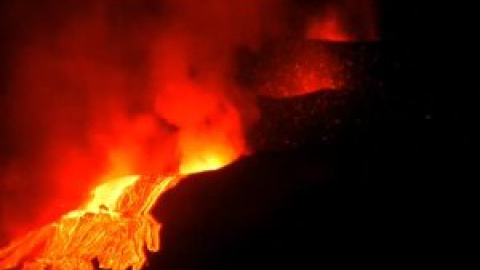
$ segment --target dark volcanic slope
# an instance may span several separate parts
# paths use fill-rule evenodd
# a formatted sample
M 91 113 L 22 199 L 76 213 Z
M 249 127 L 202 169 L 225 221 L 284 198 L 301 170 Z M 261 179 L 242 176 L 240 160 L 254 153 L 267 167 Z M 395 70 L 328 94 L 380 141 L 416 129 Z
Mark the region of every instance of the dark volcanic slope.
M 152 255 L 150 269 L 270 269 L 290 265 L 296 269 L 309 269 L 328 265 L 332 263 L 351 266 L 368 265 L 380 259 L 413 260 L 422 245 L 433 243 L 432 230 L 427 230 L 424 223 L 429 213 L 423 213 L 422 206 L 415 203 L 414 197 L 405 198 L 403 190 L 380 188 L 376 185 L 365 183 L 353 183 L 346 175 L 356 174 L 342 172 L 353 168 L 340 165 L 333 148 L 318 149 L 304 149 L 274 153 L 265 153 L 245 158 L 221 170 L 190 176 L 169 192 L 158 203 L 154 213 L 164 225 L 162 234 L 163 252 Z M 403 248 L 408 245 L 408 252 Z
M 464 88 L 460 83 L 465 81 L 449 73 L 461 65 L 452 65 L 446 73 L 443 55 L 432 52 L 441 39 L 425 40 L 424 30 L 414 8 L 405 3 L 392 4 L 385 9 L 385 39 L 381 41 L 378 66 L 374 67 L 382 83 L 377 88 L 363 87 L 347 92 L 324 92 L 288 100 L 266 99 L 259 101 L 264 118 L 260 120 L 255 133 L 249 135 L 249 142 L 260 152 L 220 170 L 191 176 L 168 193 L 158 203 L 155 214 L 164 225 L 162 234 L 163 252 L 151 256 L 149 269 L 177 270 L 182 269 L 313 269 L 332 265 L 363 266 L 382 265 L 384 269 L 404 263 L 411 267 L 419 259 L 429 264 L 444 264 L 460 245 L 451 241 L 459 236 L 464 227 L 452 212 L 457 212 L 455 192 L 451 187 L 458 179 L 472 179 L 468 174 L 475 159 L 464 159 L 474 150 L 470 145 L 474 134 L 468 130 L 475 107 L 468 105 L 474 101 L 456 91 Z
M 300 228 L 292 228 L 279 218 L 286 218 L 279 215 L 298 192 L 303 193 L 307 189 L 327 181 L 329 169 L 319 164 L 318 158 L 308 159 L 300 155 L 266 154 L 251 157 L 241 160 L 222 170 L 195 175 L 188 178 L 159 201 L 156 213 L 165 226 L 162 236 L 165 251 L 153 260 L 153 266 L 158 265 L 158 269 L 232 269 L 255 258 L 270 253 L 267 249 L 286 248 L 283 237 Z M 278 247 L 269 246 L 278 241 Z
M 361 88 L 346 92 L 323 92 L 287 100 L 263 99 L 259 101 L 263 116 L 253 134 L 249 134 L 249 141 L 259 152 L 236 162 L 221 170 L 190 176 L 169 192 L 158 203 L 154 213 L 164 225 L 162 234 L 163 252 L 151 256 L 149 269 L 177 270 L 184 269 L 313 269 L 332 265 L 353 267 L 379 265 L 417 264 L 418 258 L 429 263 L 447 260 L 457 230 L 448 227 L 453 219 L 447 218 L 454 209 L 450 203 L 453 197 L 452 191 L 438 190 L 439 185 L 449 187 L 451 182 L 466 174 L 461 157 L 467 134 L 455 129 L 446 128 L 447 123 L 457 122 L 445 116 L 439 94 L 432 90 L 433 83 L 420 76 L 416 61 L 421 51 L 404 51 L 405 44 L 386 42 L 381 44 L 382 50 L 378 68 L 383 81 L 377 88 Z M 460 107 L 449 107 L 460 114 Z

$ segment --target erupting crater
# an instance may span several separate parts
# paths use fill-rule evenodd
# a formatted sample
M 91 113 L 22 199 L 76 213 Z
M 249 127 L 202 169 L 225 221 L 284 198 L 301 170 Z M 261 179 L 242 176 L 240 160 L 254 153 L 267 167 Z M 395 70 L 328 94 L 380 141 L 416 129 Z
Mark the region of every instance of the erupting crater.
M 25 198 L 41 212 L 53 211 L 58 219 L 15 240 L 0 250 L 0 269 L 51 270 L 92 270 L 97 268 L 117 270 L 141 270 L 146 264 L 147 253 L 160 251 L 160 224 L 150 212 L 159 197 L 189 174 L 218 169 L 232 162 L 250 150 L 244 137 L 247 130 L 259 120 L 257 98 L 263 94 L 279 98 L 297 97 L 321 90 L 336 90 L 344 87 L 344 70 L 327 49 L 317 47 L 318 42 L 352 42 L 356 40 L 374 40 L 373 0 L 365 1 L 352 0 L 308 7 L 297 19 L 290 22 L 291 11 L 299 4 L 295 1 L 187 0 L 137 1 L 79 1 L 75 4 L 46 0 L 46 4 L 33 5 L 11 4 L 12 29 L 12 65 L 6 100 L 12 101 L 3 115 L 13 115 L 7 128 L 12 134 L 6 144 L 16 142 L 12 156 L 13 173 L 0 176 L 20 193 L 25 191 L 22 179 L 30 179 L 42 189 L 37 199 L 28 200 L 28 195 L 8 201 L 8 215 L 17 212 L 15 204 Z M 242 52 L 252 57 L 244 66 L 254 66 L 257 57 L 262 64 L 251 78 L 240 66 Z M 291 36 L 296 46 L 270 54 L 273 44 Z M 96 180 L 89 199 L 84 202 L 79 196 L 87 193 L 92 180 Z M 46 224 L 33 217 L 24 223 Z M 4 227 L 17 228 L 12 218 Z M 298 31 L 298 25 L 305 25 L 305 31 Z M 357 31 L 357 25 L 368 30 Z M 62 204 L 69 199 L 71 204 Z

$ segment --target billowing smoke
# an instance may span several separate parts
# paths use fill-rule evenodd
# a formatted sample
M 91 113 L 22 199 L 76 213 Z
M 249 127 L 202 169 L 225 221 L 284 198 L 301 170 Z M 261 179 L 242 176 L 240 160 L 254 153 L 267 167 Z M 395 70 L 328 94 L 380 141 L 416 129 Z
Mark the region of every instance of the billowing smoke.
M 2 1 L 5 41 L 2 45 L 2 58 L 6 59 L 2 71 L 2 100 L 5 104 L 2 108 L 2 157 L 0 167 L 0 217 L 3 236 L 2 241 L 50 221 L 80 204 L 93 186 L 107 178 L 129 174 L 174 172 L 180 170 L 185 173 L 193 172 L 200 166 L 213 167 L 249 152 L 242 134 L 256 115 L 251 94 L 238 83 L 237 53 L 242 50 L 256 50 L 265 39 L 281 32 L 284 1 L 278 0 L 200 0 L 130 1 L 126 0 L 96 1 L 33 0 L 29 1 Z
M 102 181 L 130 174 L 190 173 L 203 169 L 214 169 L 250 152 L 243 136 L 250 124 L 258 118 L 251 74 L 241 68 L 246 66 L 256 68 L 254 62 L 271 47 L 286 40 L 297 39 L 302 42 L 306 39 L 339 41 L 368 40 L 375 36 L 373 21 L 373 0 L 318 1 L 294 0 L 86 0 L 79 1 L 54 0 L 2 0 L 0 4 L 0 126 L 0 244 L 30 229 L 51 221 L 82 203 L 92 188 Z M 329 75 L 335 66 L 323 51 L 314 49 L 314 55 L 287 50 L 275 54 L 273 70 L 279 68 L 285 76 L 294 76 L 287 81 L 301 82 L 301 87 L 291 86 L 264 70 L 260 72 L 267 82 L 273 81 L 273 88 L 288 87 L 301 94 L 314 89 L 336 87 Z M 319 62 L 299 70 L 303 60 Z M 317 73 L 316 66 L 324 67 L 328 72 Z

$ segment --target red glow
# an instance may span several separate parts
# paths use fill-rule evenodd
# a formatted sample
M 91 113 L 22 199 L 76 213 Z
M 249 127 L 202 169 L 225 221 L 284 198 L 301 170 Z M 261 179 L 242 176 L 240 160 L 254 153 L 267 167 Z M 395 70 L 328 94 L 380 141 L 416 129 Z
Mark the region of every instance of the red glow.
M 256 48 L 264 37 L 279 30 L 281 2 L 275 0 L 257 1 L 236 1 L 208 0 L 204 1 L 174 0 L 154 1 L 148 6 L 143 3 L 119 0 L 114 4 L 103 1 L 86 0 L 81 3 L 47 0 L 31 5 L 14 2 L 8 5 L 10 14 L 14 14 L 11 26 L 15 43 L 10 53 L 11 67 L 9 71 L 8 118 L 7 129 L 13 154 L 8 157 L 8 164 L 0 168 L 2 195 L 0 203 L 1 231 L 10 238 L 22 235 L 27 231 L 53 221 L 85 201 L 90 190 L 105 180 L 132 174 L 181 172 L 185 173 L 218 168 L 248 152 L 243 136 L 246 123 L 251 122 L 252 99 L 245 98 L 241 88 L 235 80 L 235 56 L 238 47 Z
M 267 69 L 268 72 L 262 82 L 261 89 L 262 94 L 278 98 L 285 98 L 303 95 L 319 91 L 343 89 L 348 83 L 344 77 L 345 71 L 345 66 L 332 52 L 330 47 L 318 41 L 302 41 L 295 45 L 280 49 L 272 58 L 274 59 Z
M 321 19 L 312 20 L 309 27 L 307 31 L 307 39 L 314 39 L 331 41 L 340 42 L 347 42 L 355 39 L 347 31 L 346 33 L 338 16 L 334 13 L 331 13 Z
M 327 6 L 318 10 L 317 14 L 309 19 L 306 31 L 306 38 L 313 40 L 323 40 L 335 42 L 370 41 L 377 40 L 376 15 L 375 17 L 376 5 L 375 0 L 338 0 L 328 2 Z
M 7 164 L 0 169 L 2 197 L 0 203 L 1 230 L 11 239 L 56 220 L 47 232 L 40 230 L 40 237 L 52 238 L 53 226 L 60 237 L 75 235 L 67 230 L 99 223 L 96 233 L 107 227 L 116 233 L 118 227 L 108 225 L 125 222 L 124 216 L 115 220 L 124 209 L 116 203 L 133 197 L 151 207 L 154 201 L 143 199 L 145 186 L 152 184 L 149 179 L 124 177 L 143 174 L 174 175 L 175 180 L 180 179 L 179 175 L 217 169 L 248 153 L 244 134 L 255 115 L 255 100 L 237 79 L 237 59 L 240 49 L 256 52 L 265 43 L 291 34 L 283 32 L 285 20 L 282 16 L 286 1 L 274 0 L 179 0 L 137 1 L 119 0 L 114 2 L 91 0 L 77 2 L 53 0 L 33 1 L 27 4 L 12 0 L 11 8 L 14 45 L 9 57 L 7 121 L 8 144 L 12 144 Z M 325 50 L 297 48 L 270 69 L 264 93 L 285 97 L 305 94 L 317 90 L 341 88 L 341 64 Z M 351 30 L 349 18 L 352 10 L 361 6 L 359 1 L 350 0 L 330 7 L 313 19 L 307 31 L 307 38 L 334 41 L 350 41 L 373 37 L 371 30 Z M 158 237 L 156 221 L 147 212 L 140 219 L 141 234 Z M 89 201 L 89 192 L 93 190 L 102 199 Z M 54 255 L 63 242 L 51 241 Z M 90 218 L 95 211 L 94 222 L 75 223 Z M 80 230 L 76 236 L 96 238 Z M 7 264 L 20 262 L 5 255 Z M 169 179 L 160 191 L 165 191 L 170 184 Z M 101 251 L 108 243 L 95 246 Z M 126 189 L 134 185 L 140 181 L 139 188 Z M 107 234 L 107 239 L 114 239 L 115 233 Z M 103 212 L 106 203 L 112 209 Z M 157 250 L 156 243 L 151 244 L 151 250 Z M 147 243 L 156 241 L 146 236 Z

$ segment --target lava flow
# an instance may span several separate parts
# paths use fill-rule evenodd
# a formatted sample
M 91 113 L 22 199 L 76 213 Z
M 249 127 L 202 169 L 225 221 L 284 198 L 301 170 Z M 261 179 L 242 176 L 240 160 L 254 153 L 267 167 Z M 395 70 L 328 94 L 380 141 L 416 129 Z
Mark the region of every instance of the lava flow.
M 0 159 L 0 240 L 16 239 L 0 251 L 0 270 L 13 268 L 43 270 L 95 269 L 95 260 L 102 269 L 122 270 L 130 268 L 138 270 L 146 264 L 146 253 L 160 250 L 159 232 L 161 225 L 151 214 L 152 208 L 159 197 L 188 174 L 221 168 L 250 151 L 243 135 L 259 117 L 255 98 L 264 90 L 255 90 L 257 84 L 264 85 L 260 73 L 243 70 L 242 66 L 255 66 L 256 59 L 268 58 L 270 47 L 290 36 L 309 41 L 338 41 L 369 40 L 374 33 L 370 26 L 372 20 L 359 24 L 374 11 L 362 3 L 375 1 L 337 1 L 331 6 L 308 6 L 308 16 L 302 13 L 298 20 L 289 20 L 298 3 L 292 0 L 208 0 L 96 1 L 25 0 L 21 1 L 0 1 L 0 17 L 6 29 L 5 53 L 0 59 L 8 59 L 5 69 L 0 68 L 0 84 L 8 104 L 0 106 L 8 121 L 1 122 L 0 148 L 9 150 Z M 274 53 L 272 68 L 266 64 L 266 93 L 275 95 L 279 89 L 282 98 L 305 94 L 313 91 L 343 87 L 332 74 L 343 72 L 326 50 L 318 50 L 314 46 Z M 296 26 L 306 24 L 306 28 L 299 32 Z M 356 30 L 357 25 L 368 30 Z
M 123 270 L 131 267 L 135 270 L 142 269 L 146 262 L 145 248 L 152 253 L 160 250 L 160 231 L 161 225 L 150 213 L 151 208 L 162 194 L 181 180 L 182 175 L 158 176 L 141 176 L 135 175 L 112 180 L 97 187 L 92 193 L 92 197 L 82 208 L 70 212 L 64 215 L 56 222 L 45 226 L 12 243 L 0 251 L 0 269 L 9 269 L 17 267 L 24 269 L 38 270 L 42 269 L 87 270 L 94 269 L 93 260 L 98 260 L 99 267 L 103 269 Z M 218 168 L 222 164 L 215 164 Z
M 0 206 L 1 225 L 10 239 L 16 239 L 0 251 L 0 269 L 95 269 L 95 259 L 102 269 L 140 269 L 146 264 L 146 251 L 159 251 L 159 222 L 151 215 L 150 210 L 159 197 L 187 174 L 220 168 L 248 152 L 243 136 L 245 125 L 252 119 L 242 107 L 251 100 L 241 92 L 241 85 L 235 80 L 237 47 L 255 47 L 268 27 L 261 25 L 263 16 L 278 1 L 205 1 L 175 0 L 153 1 L 151 6 L 139 1 L 84 1 L 73 3 L 52 0 L 38 5 L 9 4 L 9 11 L 29 20 L 16 22 L 12 60 L 8 113 L 13 117 L 7 133 L 29 135 L 16 137 L 12 145 L 18 156 L 12 157 L 4 176 L 0 172 L 1 188 L 10 194 L 1 198 Z M 34 163 L 36 168 L 20 169 Z M 91 199 L 85 198 L 91 189 Z

